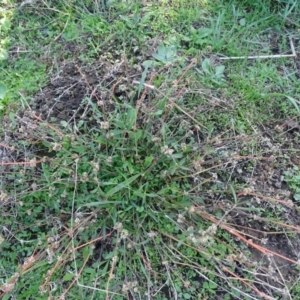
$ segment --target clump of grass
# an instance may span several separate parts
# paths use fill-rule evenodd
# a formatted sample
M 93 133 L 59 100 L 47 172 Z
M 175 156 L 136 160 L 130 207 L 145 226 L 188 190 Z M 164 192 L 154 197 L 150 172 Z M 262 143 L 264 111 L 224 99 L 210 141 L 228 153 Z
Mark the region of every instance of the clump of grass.
M 35 285 L 31 285 L 30 294 L 44 292 L 56 297 L 65 293 L 71 288 L 72 293 L 79 288 L 88 285 L 82 295 L 102 294 L 141 294 L 148 293 L 149 297 L 176 293 L 194 296 L 201 290 L 190 292 L 187 283 L 182 279 L 177 282 L 181 270 L 171 270 L 174 263 L 173 251 L 182 251 L 188 256 L 196 252 L 199 245 L 203 250 L 214 245 L 217 225 L 211 226 L 196 213 L 204 202 L 199 196 L 188 192 L 193 186 L 193 173 L 201 164 L 197 152 L 197 145 L 190 127 L 177 128 L 175 115 L 166 111 L 166 103 L 163 101 L 153 106 L 149 112 L 143 112 L 143 119 L 137 119 L 137 109 L 127 104 L 117 105 L 113 113 L 104 114 L 99 106 L 93 105 L 93 111 L 96 122 L 94 128 L 89 128 L 84 121 L 79 121 L 74 127 L 68 126 L 62 131 L 48 124 L 35 125 L 33 121 L 36 116 L 31 113 L 25 114 L 22 120 L 26 125 L 26 132 L 34 130 L 34 135 L 27 137 L 51 153 L 49 158 L 41 158 L 28 153 L 27 162 L 15 164 L 13 175 L 8 175 L 6 186 L 1 192 L 2 202 L 6 207 L 7 212 L 17 211 L 17 217 L 7 218 L 5 222 L 7 230 L 4 235 L 6 242 L 1 246 L 5 249 L 16 249 L 24 261 L 16 270 L 17 260 L 4 250 L 3 254 L 10 263 L 10 274 L 18 273 L 24 283 L 15 285 L 14 293 L 25 298 L 24 284 L 30 283 L 35 269 L 39 265 L 39 278 Z M 167 291 L 160 290 L 160 283 L 168 279 Z M 202 256 L 209 267 L 209 254 Z M 189 279 L 197 276 L 197 272 L 190 271 Z M 19 140 L 19 143 L 26 145 L 26 141 Z M 51 284 L 61 288 L 52 289 Z M 10 184 L 10 177 L 15 181 Z M 13 276 L 11 284 L 15 284 Z M 73 286 L 75 278 L 77 285 Z M 63 285 L 65 291 L 60 290 Z
M 289 292 L 289 286 L 282 278 L 286 290 L 278 290 L 278 284 L 264 279 L 271 276 L 275 270 L 259 266 L 250 258 L 249 247 L 254 248 L 269 258 L 275 256 L 294 266 L 297 261 L 262 247 L 267 241 L 261 228 L 276 228 L 276 232 L 287 229 L 300 230 L 278 221 L 278 215 L 292 206 L 291 202 L 263 196 L 248 187 L 257 163 L 267 160 L 256 126 L 259 121 L 269 119 L 265 112 L 270 107 L 270 114 L 279 108 L 286 116 L 291 107 L 276 99 L 271 108 L 261 95 L 274 91 L 274 85 L 266 86 L 271 74 L 274 82 L 283 81 L 271 63 L 222 65 L 210 54 L 219 51 L 227 55 L 242 54 L 260 49 L 261 40 L 255 40 L 255 48 L 245 42 L 261 31 L 264 25 L 275 26 L 278 15 L 267 18 L 269 3 L 266 9 L 249 1 L 223 1 L 221 14 L 218 6 L 210 6 L 211 14 L 204 10 L 198 14 L 201 1 L 175 1 L 172 10 L 166 0 L 160 5 L 140 5 L 139 1 L 122 1 L 106 6 L 74 5 L 70 2 L 50 9 L 51 14 L 37 14 L 34 19 L 24 8 L 28 29 L 50 23 L 41 31 L 34 29 L 21 41 L 25 45 L 37 37 L 52 56 L 60 43 L 87 41 L 88 53 L 80 52 L 79 59 L 91 63 L 91 57 L 99 57 L 99 51 L 110 43 L 107 53 L 100 58 L 109 61 L 113 68 L 117 61 L 115 55 L 122 56 L 122 67 L 130 69 L 126 55 L 146 51 L 146 41 L 161 33 L 152 56 L 157 62 L 145 62 L 140 84 L 135 96 L 116 99 L 113 92 L 119 81 L 115 77 L 110 88 L 110 111 L 104 101 L 92 97 L 83 99 L 83 106 L 89 117 L 55 124 L 46 123 L 33 111 L 9 112 L 3 122 L 1 151 L 1 233 L 0 237 L 1 257 L 1 296 L 29 299 L 34 295 L 38 297 L 113 299 L 135 298 L 162 299 L 211 299 L 217 297 L 224 299 L 260 297 L 266 299 Z M 26 85 L 24 104 L 28 108 L 27 97 L 37 89 L 37 80 L 44 77 L 44 66 L 40 72 L 34 72 L 35 64 L 27 61 L 35 56 L 33 51 L 13 61 L 15 66 L 21 66 L 24 71 L 19 78 L 13 69 L 1 70 L 1 74 L 10 74 L 7 97 L 13 101 L 24 94 L 20 89 Z M 196 59 L 188 62 L 180 56 L 183 51 L 205 55 L 200 64 Z M 163 66 L 146 84 L 151 63 L 157 69 Z M 133 54 L 132 61 L 140 65 L 144 57 L 135 58 Z M 296 186 L 288 172 L 285 180 Z M 262 226 L 251 232 L 258 219 Z M 260 205 L 260 201 L 273 203 L 271 207 Z M 257 136 L 238 135 L 255 131 Z M 116 45 L 110 41 L 115 38 L 123 43 Z M 57 41 L 52 49 L 47 43 L 53 40 Z M 152 89 L 154 96 L 146 93 L 147 88 Z
M 32 111 L 16 114 L 11 113 L 4 123 L 5 132 L 15 132 L 14 148 L 3 144 L 12 157 L 20 158 L 17 163 L 7 160 L 2 165 L 7 175 L 2 183 L 1 200 L 5 213 L 1 216 L 2 232 L 2 266 L 6 272 L 3 278 L 5 284 L 1 286 L 3 295 L 17 295 L 24 298 L 36 295 L 59 298 L 94 297 L 100 299 L 138 297 L 192 299 L 196 297 L 214 297 L 219 293 L 226 299 L 243 295 L 262 294 L 252 283 L 253 278 L 251 269 L 255 267 L 247 257 L 247 249 L 238 249 L 232 239 L 231 234 L 263 252 L 263 248 L 249 242 L 233 228 L 222 220 L 234 209 L 243 209 L 243 203 L 238 201 L 233 188 L 229 193 L 223 190 L 223 194 L 234 195 L 235 205 L 229 201 L 220 203 L 221 210 L 214 208 L 210 194 L 214 197 L 218 192 L 217 175 L 209 170 L 215 170 L 222 175 L 222 157 L 217 150 L 218 164 L 205 169 L 204 157 L 215 155 L 210 142 L 200 151 L 197 136 L 201 129 L 186 118 L 178 127 L 178 113 L 172 108 L 176 103 L 156 99 L 151 104 L 143 105 L 142 96 L 135 106 L 115 103 L 113 111 L 105 111 L 103 102 L 92 103 L 87 97 L 85 103 L 91 106 L 94 126 L 84 118 L 73 123 L 63 122 L 60 126 L 45 122 Z M 246 270 L 241 277 L 234 272 L 238 265 Z M 224 273 L 235 278 L 234 282 L 225 280 Z M 252 193 L 251 189 L 245 189 L 240 195 L 248 195 Z M 21 147 L 27 150 L 23 154 Z M 215 141 L 219 146 L 221 140 Z

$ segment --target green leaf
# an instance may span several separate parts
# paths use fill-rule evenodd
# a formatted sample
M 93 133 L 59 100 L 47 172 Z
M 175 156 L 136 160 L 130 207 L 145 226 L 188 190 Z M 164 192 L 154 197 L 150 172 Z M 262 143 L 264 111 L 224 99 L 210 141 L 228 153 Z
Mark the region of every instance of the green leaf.
M 158 44 L 158 48 L 157 51 L 158 49 L 158 54 L 162 56 L 165 56 L 166 49 L 164 45 L 160 44 L 159 46 Z
M 2 300 L 7 300 L 11 299 L 11 294 L 10 293 L 6 293 L 3 297 Z
M 108 204 L 115 204 L 122 203 L 122 201 L 100 201 L 96 202 L 93 202 L 81 205 L 80 208 L 83 207 L 92 207 Z
M 167 60 L 171 60 L 176 56 L 177 50 L 175 46 L 173 45 L 170 46 L 166 48 L 166 52 L 165 56 Z
M 159 110 L 154 113 L 153 112 L 153 116 L 160 116 L 165 112 L 163 110 Z
M 136 210 L 137 212 L 142 213 L 144 211 L 144 207 L 137 207 Z
M 246 19 L 245 18 L 241 18 L 239 21 L 240 26 L 245 26 L 246 24 Z
M 77 125 L 78 128 L 82 127 L 82 125 L 86 122 L 82 120 L 79 120 L 78 124 Z
M 126 25 L 131 29 L 134 28 L 134 24 L 135 25 L 133 21 L 133 20 L 126 16 L 120 15 L 120 17 L 124 22 L 125 20 Z
M 149 197 L 153 198 L 157 198 L 159 196 L 155 193 L 147 193 L 146 196 Z
M 176 153 L 178 154 L 172 154 L 171 156 L 174 158 L 181 158 L 184 156 L 180 153 Z
M 128 133 L 130 138 L 134 141 L 138 141 L 142 136 L 143 135 L 143 131 L 142 130 L 138 130 L 135 132 L 130 132 Z
M 64 275 L 63 280 L 65 281 L 69 281 L 73 279 L 75 275 L 75 274 L 68 273 Z
M 4 83 L 2 82 L 0 82 L 0 100 L 3 100 L 7 92 L 7 89 Z
M 145 69 L 144 70 L 142 74 L 142 75 L 138 89 L 138 97 L 139 97 L 141 92 L 143 88 L 143 87 L 146 77 L 148 70 L 152 64 L 154 62 L 150 60 L 146 60 L 148 61 L 144 61 L 142 65 L 143 65 Z
M 135 137 L 137 141 L 142 137 L 144 133 L 143 130 L 137 130 L 135 134 L 136 134 L 136 137 Z
M 147 168 L 150 166 L 154 158 L 151 154 L 149 157 L 148 155 L 145 159 L 144 166 Z
M 215 71 L 216 75 L 223 75 L 225 68 L 225 66 L 221 65 L 220 66 L 216 66 Z
M 92 275 L 95 275 L 95 269 L 88 267 L 87 266 L 84 270 L 84 273 L 88 273 Z
M 197 33 L 197 29 L 196 29 L 192 26 L 190 27 L 190 31 L 192 34 L 196 34 Z
M 86 246 L 85 248 L 84 246 L 83 253 L 83 257 L 85 261 L 88 257 L 89 255 L 89 250 L 90 246 Z
M 11 24 L 10 20 L 6 17 L 3 17 L 0 21 L 0 31 L 3 31 L 4 33 L 8 33 L 10 28 Z
M 207 59 L 204 59 L 201 65 L 202 66 L 202 70 L 207 74 L 210 74 L 211 72 L 211 68 L 209 59 L 205 58 Z
M 165 136 L 168 131 L 168 129 L 169 129 L 167 124 L 165 123 L 164 123 L 161 129 L 161 133 L 164 138 L 165 138 Z
M 86 153 L 87 152 L 87 148 L 84 146 L 76 146 L 75 148 L 74 146 L 72 150 L 80 154 Z
M 294 200 L 299 201 L 300 201 L 300 194 L 296 194 L 293 196 Z
M 66 128 L 67 126 L 68 128 L 68 124 L 69 125 L 67 121 L 62 121 L 60 122 L 62 126 Z
M 160 44 L 158 47 L 158 52 L 153 54 L 152 56 L 156 59 L 160 61 L 165 63 L 173 61 L 176 57 L 177 50 L 175 46 L 173 45 L 166 47 L 164 45 Z
M 159 102 L 158 107 L 159 110 L 163 110 L 164 112 L 167 100 L 167 97 L 166 97 L 164 98 Z
M 112 258 L 113 258 L 114 254 L 115 255 L 114 251 L 111 252 L 106 254 L 103 254 L 103 258 L 106 260 L 108 260 Z
M 299 114 L 300 112 L 300 108 L 299 110 L 298 102 L 293 97 L 286 95 L 285 96 L 289 101 L 290 99 L 290 101 L 294 106 L 296 109 Z
M 199 38 L 201 39 L 206 37 L 210 35 L 212 33 L 212 29 L 208 28 L 200 28 L 197 33 L 198 37 Z
M 132 108 L 131 108 L 127 111 L 126 122 L 128 131 L 129 130 L 131 130 L 136 121 L 136 109 Z
M 126 188 L 135 180 L 140 176 L 140 174 L 136 174 L 138 175 L 135 175 L 129 178 L 123 182 L 119 184 L 115 187 L 110 190 L 106 195 L 106 199 L 107 198 L 115 194 L 122 189 Z
M 164 55 L 159 55 L 161 54 L 154 53 L 152 56 L 156 59 L 162 62 L 166 62 L 165 57 Z
M 0 62 L 2 60 L 6 60 L 8 57 L 8 53 L 5 49 L 1 48 L 0 49 Z

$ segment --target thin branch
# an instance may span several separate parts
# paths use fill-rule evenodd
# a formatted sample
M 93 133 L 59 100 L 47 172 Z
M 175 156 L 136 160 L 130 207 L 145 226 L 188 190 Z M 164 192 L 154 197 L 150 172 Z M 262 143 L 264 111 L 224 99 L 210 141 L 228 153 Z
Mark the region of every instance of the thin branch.
M 285 54 L 267 55 L 247 56 L 229 57 L 219 57 L 220 60 L 229 60 L 246 59 L 260 59 L 277 58 L 293 58 L 297 57 L 297 53 L 296 53 L 294 45 L 292 41 L 292 38 L 289 37 L 290 42 L 290 46 L 292 54 Z

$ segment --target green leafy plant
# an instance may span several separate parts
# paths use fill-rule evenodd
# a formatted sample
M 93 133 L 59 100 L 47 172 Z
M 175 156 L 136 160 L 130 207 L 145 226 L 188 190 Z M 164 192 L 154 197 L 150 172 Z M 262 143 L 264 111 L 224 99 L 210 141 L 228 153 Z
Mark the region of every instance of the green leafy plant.
M 153 57 L 159 61 L 165 63 L 170 63 L 175 61 L 176 57 L 177 50 L 175 46 L 174 45 L 166 46 L 165 46 L 161 44 L 158 46 L 157 53 L 152 54 Z
M 224 81 L 224 73 L 225 67 L 226 66 L 222 65 L 213 66 L 208 58 L 206 58 L 202 61 L 201 65 L 202 69 L 201 70 L 197 68 L 195 69 L 197 70 L 199 74 L 206 76 L 204 77 L 206 78 L 213 83 L 219 85 L 223 83 Z
M 295 201 L 300 201 L 300 174 L 299 169 L 296 165 L 295 167 L 294 165 L 293 170 L 287 171 L 284 172 L 284 181 L 288 184 L 290 189 L 291 189 L 294 194 L 293 197 Z
M 182 38 L 183 41 L 189 43 L 189 47 L 200 48 L 202 49 L 211 44 L 211 40 L 210 37 L 212 33 L 212 29 L 203 27 L 196 29 L 193 27 L 191 27 L 190 30 L 190 35 L 184 36 Z
M 145 263 L 141 260 L 140 251 L 146 247 L 149 254 L 148 260 L 155 269 L 160 269 L 160 260 L 153 248 L 156 243 L 162 244 L 163 240 L 156 239 L 163 233 L 170 235 L 177 234 L 179 230 L 176 220 L 177 211 L 191 206 L 196 202 L 182 192 L 191 188 L 187 175 L 191 170 L 190 165 L 195 155 L 192 150 L 194 140 L 190 138 L 188 129 L 179 135 L 171 129 L 173 116 L 163 111 L 169 119 L 168 124 L 164 123 L 157 127 L 161 120 L 154 114 L 148 115 L 142 124 L 137 119 L 137 109 L 127 104 L 116 106 L 115 110 L 106 121 L 100 109 L 94 106 L 94 114 L 98 119 L 99 126 L 86 130 L 82 120 L 73 128 L 64 122 L 65 131 L 63 139 L 54 131 L 41 140 L 43 146 L 52 153 L 51 158 L 41 162 L 40 175 L 33 181 L 26 180 L 28 192 L 23 195 L 24 185 L 22 179 L 30 175 L 38 160 L 32 157 L 30 161 L 31 168 L 23 174 L 18 175 L 18 182 L 23 183 L 15 185 L 15 192 L 19 195 L 17 201 L 23 202 L 18 207 L 18 221 L 25 226 L 31 226 L 26 232 L 20 232 L 16 235 L 19 240 L 38 239 L 48 248 L 53 244 L 44 238 L 52 235 L 48 224 L 43 230 L 37 223 L 35 226 L 29 225 L 39 219 L 43 211 L 50 210 L 52 214 L 58 215 L 62 212 L 70 216 L 66 224 L 74 234 L 72 238 L 75 247 L 93 240 L 100 234 L 105 236 L 109 232 L 114 232 L 111 242 L 115 246 L 105 255 L 107 263 L 117 256 L 122 257 L 128 255 L 121 249 L 131 244 L 133 257 L 125 263 L 123 259 L 116 263 L 115 279 L 111 279 L 112 286 L 128 275 L 129 270 Z M 85 254 L 81 252 L 75 255 L 83 256 L 83 260 L 76 260 L 77 267 L 72 266 L 72 273 L 63 277 L 67 284 L 83 264 Z M 60 252 L 66 247 L 64 234 L 55 225 L 53 229 L 61 236 L 58 241 Z M 56 281 L 64 268 L 58 264 L 53 273 L 52 280 Z M 87 219 L 94 219 L 93 223 L 87 224 L 82 232 L 78 229 Z M 27 253 L 34 251 L 35 243 L 28 247 Z M 171 178 L 184 177 L 178 183 Z M 85 268 L 82 276 L 87 273 L 89 269 Z M 53 260 L 52 255 L 48 254 L 48 259 Z M 18 294 L 26 296 L 19 289 Z M 142 272 L 139 276 L 146 276 Z M 48 220 L 39 220 L 43 223 Z M 62 251 L 61 256 L 66 258 Z

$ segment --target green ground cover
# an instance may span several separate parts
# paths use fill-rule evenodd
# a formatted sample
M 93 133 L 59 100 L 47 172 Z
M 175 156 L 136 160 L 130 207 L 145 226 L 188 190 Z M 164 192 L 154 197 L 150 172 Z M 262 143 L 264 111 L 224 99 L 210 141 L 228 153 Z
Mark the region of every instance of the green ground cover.
M 224 0 L 125 1 L 81 0 L 57 1 L 53 0 L 19 1 L 7 0 L 0 3 L 0 206 L 0 294 L 3 299 L 294 299 L 300 298 L 299 274 L 299 160 L 300 31 L 300 5 L 297 0 L 276 1 Z

